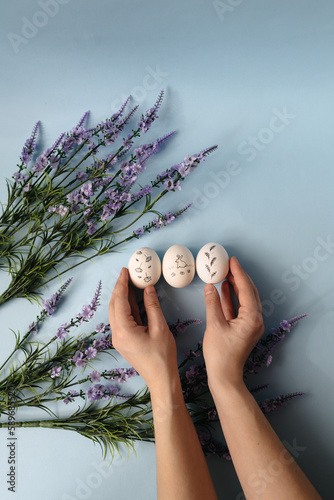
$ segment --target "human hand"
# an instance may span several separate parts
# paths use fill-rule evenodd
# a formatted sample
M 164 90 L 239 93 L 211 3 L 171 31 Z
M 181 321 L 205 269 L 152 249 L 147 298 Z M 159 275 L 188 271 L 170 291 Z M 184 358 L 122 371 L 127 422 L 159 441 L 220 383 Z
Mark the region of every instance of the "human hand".
M 140 317 L 138 307 L 132 287 L 129 291 L 129 275 L 126 267 L 122 269 L 112 294 L 109 306 L 109 319 L 112 331 L 112 343 L 115 348 L 139 373 L 144 379 L 151 392 L 159 391 L 163 384 L 178 376 L 177 353 L 175 341 L 162 312 L 154 286 L 150 285 L 144 289 L 144 302 L 149 326 L 143 326 Z
M 203 343 L 203 354 L 205 359 L 209 385 L 210 389 L 214 388 L 215 384 L 239 384 L 243 379 L 243 367 L 251 351 L 263 334 L 264 329 L 261 304 L 258 292 L 252 280 L 242 268 L 236 258 L 232 257 L 230 261 L 230 270 L 226 280 L 221 285 L 221 301 L 218 292 L 213 285 L 205 285 L 205 298 L 207 313 L 207 323 Z M 230 290 L 231 283 L 239 302 L 237 318 L 233 309 Z

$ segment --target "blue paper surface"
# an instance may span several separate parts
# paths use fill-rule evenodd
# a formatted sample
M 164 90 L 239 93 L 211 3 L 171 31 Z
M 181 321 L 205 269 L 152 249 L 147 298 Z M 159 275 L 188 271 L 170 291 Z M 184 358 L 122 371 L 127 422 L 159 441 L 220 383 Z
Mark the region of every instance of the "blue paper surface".
M 15 172 L 21 148 L 36 121 L 41 120 L 40 149 L 49 147 L 62 131 L 71 129 L 87 109 L 91 109 L 90 126 L 111 115 L 130 93 L 142 112 L 153 104 L 163 87 L 166 93 L 159 117 L 147 137 L 156 138 L 175 129 L 177 133 L 150 164 L 143 176 L 143 184 L 188 155 L 215 144 L 220 147 L 182 184 L 182 190 L 163 199 L 158 209 L 171 212 L 190 202 L 192 206 L 184 216 L 166 228 L 129 243 L 121 252 L 101 257 L 69 274 L 75 278 L 63 307 L 50 322 L 50 331 L 72 316 L 91 300 L 99 278 L 104 284 L 97 322 L 107 320 L 108 301 L 120 269 L 140 245 L 153 247 L 161 258 L 171 244 L 184 244 L 195 254 L 206 242 L 215 241 L 224 245 L 230 255 L 236 255 L 259 289 L 267 330 L 300 313 L 309 314 L 274 353 L 272 365 L 257 377 L 258 383 L 270 382 L 270 395 L 301 391 L 307 394 L 269 417 L 280 438 L 291 447 L 298 446 L 296 459 L 324 498 L 331 498 L 334 484 L 330 466 L 333 462 L 333 326 L 334 273 L 333 182 L 334 89 L 333 85 L 334 5 L 330 0 L 263 1 L 150 0 L 132 1 L 19 0 L 2 4 L 0 56 L 2 79 L 0 99 L 2 116 L 0 201 L 6 202 L 5 179 Z M 111 469 L 106 469 L 98 447 L 75 433 L 43 429 L 17 429 L 17 489 L 15 496 L 7 490 L 8 454 L 6 429 L 0 430 L 0 498 L 66 500 L 84 498 L 109 499 L 134 497 L 147 500 L 156 499 L 155 446 L 145 443 L 136 444 L 137 453 L 115 460 Z M 164 310 L 169 319 L 199 317 L 204 323 L 187 331 L 178 341 L 180 357 L 202 337 L 205 325 L 203 284 L 197 277 L 186 289 L 172 289 L 165 283 L 158 284 L 164 298 Z M 23 332 L 39 309 L 23 299 L 14 299 L 0 309 L 3 360 L 13 346 L 14 338 L 9 328 Z M 220 498 L 244 498 L 231 464 L 214 457 L 207 460 Z M 47 297 L 59 287 L 55 280 L 45 293 Z M 0 277 L 1 291 L 9 283 L 4 273 Z M 37 417 L 31 409 L 28 418 Z

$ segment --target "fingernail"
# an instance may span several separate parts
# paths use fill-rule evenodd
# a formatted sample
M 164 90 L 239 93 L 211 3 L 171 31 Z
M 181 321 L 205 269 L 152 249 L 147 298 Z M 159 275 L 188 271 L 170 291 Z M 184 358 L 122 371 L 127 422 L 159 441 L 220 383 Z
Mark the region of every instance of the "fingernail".
M 213 293 L 214 289 L 214 286 L 212 285 L 206 285 L 204 289 L 205 296 L 206 295 Z
M 155 288 L 151 285 L 149 285 L 149 286 L 145 288 L 145 293 L 149 295 L 153 295 L 155 292 Z

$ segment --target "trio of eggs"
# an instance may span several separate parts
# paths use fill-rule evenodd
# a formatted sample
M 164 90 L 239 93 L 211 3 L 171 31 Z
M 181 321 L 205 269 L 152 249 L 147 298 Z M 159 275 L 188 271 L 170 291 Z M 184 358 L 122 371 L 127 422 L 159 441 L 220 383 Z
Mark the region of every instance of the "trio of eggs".
M 166 252 L 163 258 L 162 265 L 159 257 L 153 249 L 147 247 L 143 247 L 137 250 L 132 256 L 129 261 L 128 268 L 131 281 L 138 288 L 144 288 L 150 284 L 155 285 L 158 281 L 162 272 L 164 277 L 168 284 L 176 288 L 180 288 L 185 287 L 190 284 L 195 275 L 195 270 L 203 282 L 215 284 L 224 280 L 229 270 L 229 257 L 224 247 L 217 243 L 208 243 L 199 250 L 196 258 L 196 262 L 190 250 L 185 246 L 176 244 L 169 248 Z

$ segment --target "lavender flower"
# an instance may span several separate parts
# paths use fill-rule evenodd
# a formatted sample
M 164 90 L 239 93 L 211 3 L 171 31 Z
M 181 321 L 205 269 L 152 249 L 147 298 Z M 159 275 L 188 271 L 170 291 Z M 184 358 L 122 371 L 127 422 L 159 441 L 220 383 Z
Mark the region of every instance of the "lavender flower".
M 155 120 L 158 116 L 157 114 L 158 110 L 161 105 L 164 93 L 164 91 L 162 90 L 153 108 L 149 109 L 144 116 L 143 114 L 141 119 L 138 123 L 138 127 L 145 133 L 148 131 L 151 125 Z
M 101 338 L 93 340 L 93 347 L 99 351 L 102 351 L 113 347 L 111 340 L 111 336 L 108 336 L 106 335 Z M 106 332 L 107 330 L 107 325 L 106 327 Z M 110 327 L 108 327 L 109 329 L 110 331 Z
M 284 320 L 280 323 L 280 327 L 281 327 L 283 331 L 290 332 L 290 329 L 291 325 L 288 321 Z
M 55 378 L 60 376 L 61 368 L 60 366 L 56 367 L 53 367 L 51 371 L 51 378 Z
M 302 319 L 308 316 L 307 314 L 302 314 L 295 317 L 294 317 L 288 321 L 290 325 L 290 329 L 291 328 L 295 327 L 298 322 Z
M 89 347 L 85 352 L 86 355 L 86 359 L 89 360 L 95 358 L 97 354 L 97 349 L 93 348 L 94 347 Z
M 208 413 L 208 420 L 215 420 L 217 417 L 217 411 L 215 409 L 211 409 Z
M 244 371 L 244 375 L 254 373 L 258 373 L 266 364 L 267 368 L 272 363 L 272 355 L 271 353 L 274 347 L 284 340 L 286 333 L 290 332 L 291 328 L 295 326 L 300 320 L 306 316 L 305 314 L 294 317 L 290 321 L 283 320 L 278 328 L 274 328 L 266 337 L 260 340 L 254 348 L 245 364 Z
M 89 321 L 94 315 L 95 311 L 96 311 L 99 304 L 99 300 L 102 288 L 102 282 L 100 281 L 99 280 L 98 285 L 94 297 L 90 305 L 84 305 L 81 312 L 76 315 L 76 316 L 81 324 L 84 321 Z
M 67 403 L 72 402 L 75 400 L 74 398 L 79 395 L 80 395 L 77 391 L 71 390 L 69 394 L 67 396 L 63 401 L 65 404 L 69 404 Z
M 266 365 L 267 367 L 271 364 L 273 357 L 272 359 L 272 355 L 268 355 L 266 359 Z
M 109 399 L 118 392 L 118 391 L 117 387 L 113 386 L 105 386 L 101 384 L 95 384 L 94 387 L 89 387 L 86 391 L 86 395 L 90 402 L 91 403 L 103 399 Z
M 66 322 L 66 323 L 62 325 L 57 329 L 57 333 L 56 334 L 57 338 L 61 339 L 61 340 L 65 338 L 68 334 L 68 329 L 71 325 L 70 323 Z
M 86 365 L 86 361 L 84 358 L 84 354 L 80 351 L 78 349 L 72 359 L 72 361 L 75 363 L 76 367 L 85 367 Z
M 89 226 L 87 230 L 87 234 L 92 235 L 97 231 L 97 229 L 95 225 L 93 224 L 89 225 Z
M 77 128 L 79 128 L 83 126 L 86 120 L 89 115 L 89 111 L 86 111 L 82 117 L 79 121 L 77 125 Z
M 95 311 L 96 311 L 98 306 L 100 305 L 99 302 L 100 297 L 102 289 L 102 284 L 101 279 L 98 283 L 98 285 L 93 299 L 91 305 L 92 310 Z
M 207 377 L 205 363 L 195 365 L 191 365 L 188 369 L 185 374 L 185 386 L 186 384 L 184 396 L 186 400 L 192 395 L 198 394 L 202 391 L 204 386 L 206 388 L 208 383 L 207 381 Z
M 27 139 L 25 143 L 22 151 L 20 157 L 23 163 L 28 164 L 31 158 L 36 146 L 36 138 L 38 130 L 40 125 L 40 121 L 38 121 L 35 125 L 33 129 L 32 133 L 29 139 Z
M 93 183 L 89 182 L 85 184 L 81 187 L 81 192 L 84 196 L 88 197 L 93 196 L 94 192 L 93 189 L 92 184 Z
M 18 171 L 13 174 L 13 176 L 12 176 L 17 183 L 22 183 L 29 178 L 29 175 L 25 175 L 21 174 L 22 173 Z
M 182 177 L 189 175 L 204 158 L 203 153 L 201 153 L 198 155 L 188 156 L 184 158 L 184 160 L 180 165 L 178 171 Z
M 186 358 L 191 358 L 193 359 L 200 356 L 200 354 L 190 349 L 191 350 L 184 351 L 184 353 L 183 353 Z
M 101 376 L 101 374 L 95 370 L 93 371 L 89 374 L 89 376 L 92 382 L 100 382 Z
M 110 325 L 106 325 L 103 323 L 98 323 L 100 324 L 96 325 L 95 330 L 97 332 L 104 333 L 110 331 Z
M 303 393 L 296 392 L 291 394 L 283 395 L 277 397 L 273 399 L 265 399 L 260 405 L 261 410 L 265 414 L 280 408 L 286 405 L 288 401 L 297 397 L 303 396 L 305 394 Z
M 48 164 L 48 159 L 46 155 L 44 153 L 37 158 L 35 165 L 32 169 L 33 173 L 34 171 L 37 177 L 45 168 Z
M 48 211 L 51 212 L 56 213 L 62 216 L 65 216 L 68 212 L 68 207 L 63 206 L 65 205 L 60 205 L 58 206 L 49 206 Z
M 184 333 L 188 327 L 194 324 L 200 324 L 203 322 L 199 319 L 192 319 L 182 320 L 178 319 L 176 323 L 172 324 L 168 324 L 169 328 L 175 336 L 178 333 Z
M 105 375 L 109 375 L 108 380 L 115 380 L 121 384 L 125 383 L 128 379 L 139 375 L 139 374 L 132 366 L 131 368 L 125 369 L 121 368 L 117 368 L 109 371 L 106 371 Z
M 152 186 L 146 185 L 145 187 L 136 193 L 135 193 L 132 195 L 132 199 L 137 201 L 138 200 L 148 195 L 152 192 L 153 188 Z
M 43 308 L 46 312 L 47 314 L 47 316 L 51 316 L 55 310 L 55 307 L 57 303 L 57 295 L 55 294 L 53 294 L 49 300 L 44 300 L 43 303 Z
M 143 227 L 139 228 L 134 231 L 134 235 L 138 238 L 143 235 L 145 231 Z
M 49 157 L 50 166 L 55 169 L 59 166 L 60 158 L 58 158 L 53 154 L 56 149 L 60 146 L 63 139 L 66 133 L 62 133 L 57 139 L 51 148 L 47 149 L 44 154 Z
M 28 328 L 30 333 L 34 335 L 37 334 L 38 330 L 38 323 L 34 322 L 30 324 Z
M 165 185 L 166 190 L 169 191 L 181 190 L 180 181 L 175 181 L 175 180 L 171 178 L 167 178 L 164 183 Z

